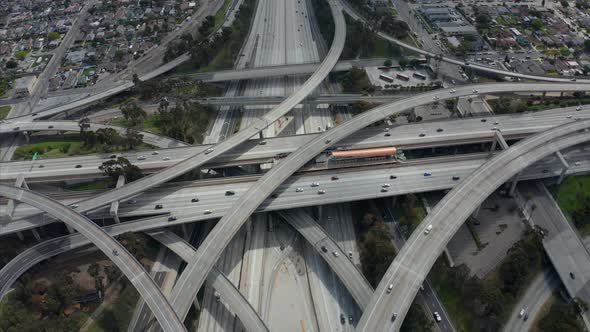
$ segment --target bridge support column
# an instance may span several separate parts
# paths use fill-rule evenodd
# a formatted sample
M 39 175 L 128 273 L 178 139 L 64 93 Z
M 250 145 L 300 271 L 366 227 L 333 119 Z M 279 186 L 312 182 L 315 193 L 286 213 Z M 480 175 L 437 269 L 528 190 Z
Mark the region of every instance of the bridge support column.
M 30 141 L 30 135 L 26 130 L 24 133 L 23 131 L 23 135 L 24 137 L 26 142 L 29 143 Z
M 511 196 L 514 196 L 515 190 L 522 172 L 520 172 L 513 178 L 509 192 L 510 197 Z
M 557 184 L 561 184 L 567 172 L 570 168 L 569 164 L 565 159 L 560 151 L 557 151 L 555 154 L 563 166 L 562 170 L 558 178 L 557 183 Z
M 41 238 L 39 232 L 38 233 L 37 229 L 34 228 L 30 230 L 32 231 L 34 237 L 35 237 L 38 242 L 41 242 Z
M 490 151 L 490 155 L 493 153 L 497 146 L 499 144 L 502 150 L 505 150 L 509 148 L 509 147 L 503 136 L 500 131 L 495 131 L 494 133 L 494 137 Z
M 6 212 L 5 212 L 8 217 L 9 220 L 12 221 L 14 210 L 16 206 L 15 200 L 9 199 L 7 203 Z M 16 179 L 15 183 L 15 187 L 21 188 L 22 187 L 26 187 L 24 188 L 29 189 L 28 185 L 25 180 L 24 175 L 25 174 L 19 174 Z M 16 233 L 20 241 L 24 241 L 24 236 L 21 231 Z
M 181 231 L 182 229 L 183 236 L 185 239 L 189 239 L 190 237 L 190 233 L 187 227 L 187 224 L 183 224 L 185 223 L 181 224 Z
M 120 220 L 118 214 L 118 210 L 120 202 L 119 201 L 116 201 L 112 202 L 110 207 L 109 214 L 112 216 L 116 223 L 120 223 Z M 125 183 L 125 179 L 123 175 L 119 175 L 116 185 L 116 189 L 122 187 Z
M 477 218 L 481 208 L 482 204 L 480 204 L 474 211 L 471 216 L 474 218 Z

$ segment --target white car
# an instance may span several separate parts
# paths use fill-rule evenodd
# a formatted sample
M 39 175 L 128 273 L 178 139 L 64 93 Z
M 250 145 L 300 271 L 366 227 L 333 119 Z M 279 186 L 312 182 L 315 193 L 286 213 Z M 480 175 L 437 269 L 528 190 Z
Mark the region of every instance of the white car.
M 168 156 L 164 157 L 163 156 L 162 160 L 166 161 L 170 160 L 170 157 L 166 157 Z
M 319 195 L 322 195 L 326 193 L 327 192 L 323 189 L 320 189 L 318 192 Z
M 390 184 L 389 183 L 386 183 L 382 184 L 382 187 L 385 188 L 389 188 L 390 186 Z
M 434 312 L 434 317 L 437 322 L 441 322 L 442 320 L 441 316 L 440 315 L 438 312 Z
M 473 89 L 472 92 L 477 94 L 478 93 L 480 92 L 476 89 Z
M 335 251 L 333 251 L 334 258 L 335 257 L 339 257 L 339 253 Z
M 388 294 L 392 292 L 393 286 L 393 284 L 390 284 L 387 289 L 387 292 Z
M 311 185 L 311 187 L 317 187 L 321 184 L 318 182 L 312 182 Z
M 427 235 L 430 233 L 433 228 L 433 226 L 432 225 L 428 225 L 424 231 L 424 234 Z
M 296 187 L 296 192 L 299 192 L 297 193 L 302 192 L 303 192 L 303 188 L 299 188 L 301 187 L 297 188 Z
M 141 155 L 137 157 L 137 160 L 144 160 L 147 158 L 145 156 Z
M 456 93 L 456 89 L 451 89 L 450 92 L 451 94 Z

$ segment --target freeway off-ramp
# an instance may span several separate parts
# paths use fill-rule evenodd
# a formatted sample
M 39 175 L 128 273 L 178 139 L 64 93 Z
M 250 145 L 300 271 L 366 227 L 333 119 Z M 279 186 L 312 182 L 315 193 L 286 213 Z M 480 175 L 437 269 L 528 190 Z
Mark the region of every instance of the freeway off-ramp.
M 577 112 L 577 106 L 531 113 L 509 115 L 491 116 L 483 118 L 472 118 L 416 123 L 395 126 L 390 129 L 387 137 L 382 128 L 365 128 L 336 144 L 335 148 L 350 149 L 395 146 L 403 150 L 418 148 L 427 148 L 460 144 L 489 142 L 494 136 L 493 126 L 501 129 L 503 137 L 507 140 L 523 138 L 527 136 L 568 122 L 576 118 L 586 119 L 590 117 L 590 109 L 586 107 Z M 98 167 L 112 154 L 103 153 L 92 156 L 84 156 L 20 161 L 0 162 L 0 181 L 14 181 L 19 174 L 26 173 L 27 182 L 90 178 L 102 175 Z M 262 139 L 252 139 L 229 151 L 204 166 L 209 167 L 254 164 L 265 162 L 272 162 L 274 157 L 281 153 L 289 153 L 307 144 L 320 134 L 308 134 Z M 128 159 L 145 172 L 154 172 L 173 165 L 196 154 L 203 152 L 214 145 L 199 145 L 179 148 L 139 151 L 129 151 L 115 154 Z M 139 156 L 144 156 L 146 160 L 139 160 Z M 80 168 L 73 167 L 80 164 Z M 260 144 L 264 140 L 264 145 Z
M 589 140 L 590 136 L 586 130 L 590 125 L 590 121 L 586 120 L 560 126 L 522 141 L 488 161 L 465 179 L 440 201 L 431 212 L 415 230 L 388 269 L 376 290 L 369 306 L 360 319 L 357 331 L 379 331 L 398 330 L 422 281 L 448 242 L 467 217 L 498 187 L 528 165 L 544 156 L 570 146 Z M 393 283 L 393 296 L 388 296 L 386 289 Z M 434 225 L 432 230 L 427 237 L 424 232 L 428 225 Z M 390 318 L 397 312 L 397 319 L 392 322 Z
M 35 206 L 50 214 L 75 229 L 96 246 L 117 266 L 134 286 L 153 312 L 161 326 L 166 331 L 173 332 L 186 331 L 182 322 L 174 311 L 161 291 L 142 266 L 122 245 L 90 220 L 67 207 L 42 195 L 23 189 L 0 184 L 0 190 L 2 196 Z
M 229 242 L 248 218 L 281 183 L 321 152 L 352 133 L 391 115 L 400 113 L 414 107 L 430 103 L 434 100 L 441 100 L 472 94 L 505 91 L 584 91 L 588 88 L 587 84 L 556 83 L 548 84 L 525 84 L 485 84 L 473 86 L 460 87 L 429 92 L 376 108 L 361 114 L 327 131 L 313 140 L 307 145 L 300 148 L 276 165 L 240 198 L 217 224 L 199 248 L 174 287 L 172 294 L 173 305 L 181 317 L 187 313 L 191 303 L 207 275 Z M 185 291 L 191 288 L 191 293 Z

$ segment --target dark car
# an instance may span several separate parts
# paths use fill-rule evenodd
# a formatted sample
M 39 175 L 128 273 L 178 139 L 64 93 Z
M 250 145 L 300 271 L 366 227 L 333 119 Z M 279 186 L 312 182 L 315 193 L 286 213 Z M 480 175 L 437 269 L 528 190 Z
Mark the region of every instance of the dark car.
M 340 320 L 341 324 L 345 324 L 346 320 L 345 316 L 343 315 L 345 314 L 341 314 L 340 316 Z
M 226 196 L 230 196 L 235 195 L 235 192 L 230 190 L 226 191 L 225 194 Z
M 423 137 L 427 136 L 423 133 L 419 134 L 419 137 Z
M 193 202 L 199 202 L 199 199 L 197 198 L 192 198 L 194 199 L 191 199 L 191 202 L 195 203 Z
M 439 132 L 443 132 L 443 129 L 441 128 L 439 128 L 435 131 Z
M 397 176 L 395 175 L 390 175 L 390 179 L 397 179 Z
M 575 276 L 573 272 L 570 272 L 569 275 L 571 279 L 575 279 Z
M 333 176 L 332 175 L 331 180 L 336 181 L 334 180 L 339 180 L 339 177 L 337 176 Z
M 162 209 L 163 207 L 163 205 L 161 204 L 157 204 L 156 206 L 155 204 L 155 209 Z
M 396 320 L 397 316 L 397 313 L 394 313 L 391 318 L 391 320 L 392 322 Z
M 37 167 L 42 168 L 46 167 L 42 164 L 41 164 Z
M 460 180 L 460 177 L 458 176 L 454 176 L 453 175 L 452 180 L 456 181 Z
M 170 216 L 168 219 L 168 221 L 173 221 L 177 220 L 177 217 L 175 216 Z
M 392 135 L 389 133 L 385 133 L 384 137 L 385 135 L 385 137 L 389 137 Z
M 118 158 L 117 157 L 117 155 L 113 154 L 114 155 L 110 155 L 109 158 L 114 159 Z
M 82 165 L 79 164 L 74 167 L 76 168 L 82 168 Z
M 327 252 L 327 248 L 324 246 L 322 246 L 321 249 L 323 252 Z

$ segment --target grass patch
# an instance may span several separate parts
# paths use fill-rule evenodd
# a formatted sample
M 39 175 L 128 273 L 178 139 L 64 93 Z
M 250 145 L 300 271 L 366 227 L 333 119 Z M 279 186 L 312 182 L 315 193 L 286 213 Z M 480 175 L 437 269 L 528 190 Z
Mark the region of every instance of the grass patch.
M 5 119 L 8 115 L 11 109 L 11 106 L 0 106 L 0 120 Z
M 575 176 L 567 177 L 561 184 L 550 187 L 550 190 L 557 203 L 568 220 L 571 222 L 573 212 L 584 208 L 584 202 L 590 199 L 590 175 L 584 175 L 582 176 Z M 590 235 L 590 224 L 586 224 L 586 225 L 578 229 L 578 230 L 582 236 L 586 236 Z
M 95 181 L 66 185 L 64 189 L 74 191 L 79 191 L 100 190 L 108 189 L 112 188 L 113 183 L 112 183 L 111 179 L 101 179 Z
M 43 139 L 34 143 L 21 146 L 14 152 L 13 160 L 31 160 L 33 156 L 36 152 L 39 157 L 43 159 L 85 155 L 94 154 L 99 151 L 100 146 L 88 147 L 84 146 L 79 137 L 66 137 L 60 138 Z M 152 147 L 147 144 L 141 144 L 135 149 L 139 150 L 148 149 Z M 126 146 L 119 146 L 118 149 L 113 149 L 112 152 L 121 151 L 125 150 Z
M 217 12 L 214 17 L 215 17 L 215 25 L 213 31 L 217 31 L 221 26 L 224 22 L 225 15 L 230 5 L 233 1 L 231 0 L 225 0 L 224 4 Z
M 140 129 L 146 131 L 157 134 L 162 134 L 160 127 L 160 120 L 158 114 L 150 114 L 145 118 L 143 123 Z M 128 121 L 124 118 L 121 117 L 113 121 L 112 120 L 112 124 L 124 127 L 128 127 Z

